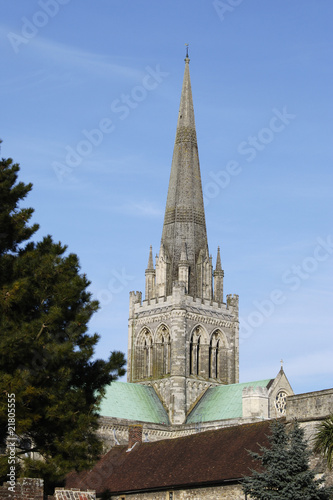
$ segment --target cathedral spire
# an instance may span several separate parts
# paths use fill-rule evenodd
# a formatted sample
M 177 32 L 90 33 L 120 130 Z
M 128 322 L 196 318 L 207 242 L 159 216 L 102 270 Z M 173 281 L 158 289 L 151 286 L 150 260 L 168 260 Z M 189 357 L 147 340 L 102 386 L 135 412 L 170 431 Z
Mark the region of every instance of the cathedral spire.
M 193 104 L 189 67 L 188 48 L 185 60 L 185 67 L 174 148 L 161 242 L 164 247 L 165 253 L 168 259 L 168 263 L 166 290 L 168 295 L 172 293 L 172 283 L 178 279 L 178 266 L 181 259 L 182 242 L 185 238 L 190 273 L 189 280 L 189 295 L 205 298 L 209 298 L 209 283 L 202 283 L 202 276 L 207 274 L 201 267 L 209 261 L 203 198 Z M 204 297 L 201 293 L 205 289 Z
M 165 212 L 160 248 L 154 264 L 152 248 L 150 248 L 147 267 L 145 273 L 145 297 L 143 301 L 141 292 L 130 292 L 128 340 L 128 381 L 152 386 L 168 411 L 170 421 L 173 425 L 184 424 L 190 410 L 209 386 L 223 384 L 233 384 L 238 382 L 239 358 L 238 354 L 239 336 L 238 295 L 226 295 L 226 304 L 223 300 L 223 272 L 220 252 L 218 248 L 215 271 L 208 248 L 202 188 L 190 77 L 188 49 L 186 49 L 185 68 Z

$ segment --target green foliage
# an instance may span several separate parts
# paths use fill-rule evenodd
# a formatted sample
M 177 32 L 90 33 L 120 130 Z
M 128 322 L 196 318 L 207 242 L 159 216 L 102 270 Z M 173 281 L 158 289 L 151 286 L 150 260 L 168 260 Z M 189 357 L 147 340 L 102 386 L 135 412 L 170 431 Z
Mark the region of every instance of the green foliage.
M 320 423 L 317 429 L 317 433 L 314 440 L 314 451 L 323 455 L 326 459 L 328 468 L 332 471 L 333 459 L 333 415 L 331 415 L 324 420 L 324 421 Z
M 47 483 L 58 482 L 71 469 L 80 470 L 91 466 L 101 453 L 102 445 L 96 434 L 98 426 L 98 411 L 104 387 L 119 376 L 124 374 L 124 354 L 114 351 L 107 360 L 93 360 L 94 349 L 99 338 L 97 334 L 89 335 L 88 324 L 91 317 L 98 309 L 98 302 L 93 300 L 88 290 L 90 283 L 80 269 L 78 258 L 75 254 L 67 254 L 65 245 L 53 242 L 51 235 L 36 243 L 27 241 L 38 228 L 36 224 L 27 226 L 34 210 L 19 208 L 19 204 L 32 188 L 31 184 L 16 183 L 19 167 L 10 160 L 1 160 L 0 167 L 0 393 L 0 447 L 4 448 L 7 436 L 7 395 L 15 393 L 15 430 L 17 437 L 17 453 L 22 459 L 22 475 L 30 477 L 43 477 Z M 30 441 L 34 455 L 27 457 L 26 443 Z M 6 462 L 0 468 L 5 479 Z M 37 453 L 43 460 L 33 460 Z
M 0 255 L 10 251 L 15 251 L 20 243 L 29 239 L 38 229 L 38 223 L 30 227 L 27 224 L 33 213 L 33 209 L 29 208 L 19 209 L 18 203 L 25 198 L 32 188 L 32 184 L 17 183 L 17 175 L 19 168 L 19 164 L 13 164 L 12 159 L 2 159 L 0 162 Z M 0 276 L 4 276 L 1 271 Z
M 243 491 L 254 500 L 328 500 L 333 497 L 333 490 L 324 486 L 323 479 L 316 480 L 314 472 L 309 467 L 309 460 L 310 452 L 305 441 L 303 429 L 295 422 L 289 432 L 286 431 L 286 426 L 280 421 L 273 421 L 271 428 L 271 435 L 269 436 L 270 448 L 261 447 L 261 453 L 249 452 L 253 458 L 260 463 L 260 471 L 252 471 L 252 475 L 243 479 Z

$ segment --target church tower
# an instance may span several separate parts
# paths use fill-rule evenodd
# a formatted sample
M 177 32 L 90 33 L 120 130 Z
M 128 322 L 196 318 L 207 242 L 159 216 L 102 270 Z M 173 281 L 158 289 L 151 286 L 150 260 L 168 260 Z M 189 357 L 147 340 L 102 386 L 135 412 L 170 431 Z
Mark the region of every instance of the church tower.
M 152 248 L 150 248 L 147 268 L 145 272 L 145 295 L 142 301 L 142 292 L 130 292 L 128 355 L 128 381 L 152 386 L 162 401 L 169 415 L 170 423 L 183 425 L 190 410 L 208 388 L 216 385 L 237 383 L 239 368 L 238 295 L 227 295 L 225 303 L 223 295 L 223 273 L 219 249 L 214 270 L 208 247 L 200 170 L 189 67 L 190 60 L 186 52 L 185 68 L 165 213 L 160 247 L 154 267 Z

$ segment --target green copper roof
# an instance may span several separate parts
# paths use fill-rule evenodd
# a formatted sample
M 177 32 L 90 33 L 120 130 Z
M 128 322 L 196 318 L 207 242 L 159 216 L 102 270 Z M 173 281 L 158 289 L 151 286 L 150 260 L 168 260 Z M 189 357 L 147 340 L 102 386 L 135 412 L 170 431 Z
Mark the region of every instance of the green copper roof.
M 189 423 L 204 422 L 236 418 L 242 417 L 242 392 L 245 387 L 266 387 L 271 380 L 271 379 L 265 380 L 219 386 L 209 388 L 189 415 L 186 422 Z
M 112 382 L 106 389 L 106 393 L 101 403 L 100 410 L 100 415 L 104 417 L 114 417 L 124 419 L 165 424 L 169 424 L 169 420 L 166 412 L 160 400 L 152 387 L 138 384 L 121 382 Z

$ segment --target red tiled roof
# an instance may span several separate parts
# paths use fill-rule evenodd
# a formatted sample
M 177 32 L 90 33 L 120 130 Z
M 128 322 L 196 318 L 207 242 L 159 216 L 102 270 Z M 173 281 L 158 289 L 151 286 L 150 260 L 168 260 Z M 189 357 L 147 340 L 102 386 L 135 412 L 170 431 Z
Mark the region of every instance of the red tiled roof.
M 258 464 L 254 464 L 247 450 L 259 451 L 259 445 L 269 446 L 267 437 L 270 433 L 270 421 L 265 421 L 256 423 L 202 432 L 179 438 L 164 440 L 155 442 L 138 444 L 128 453 L 126 446 L 116 446 L 103 456 L 91 471 L 78 474 L 72 473 L 67 477 L 66 487 L 74 487 L 84 489 L 94 489 L 97 493 L 101 493 L 107 489 L 114 493 L 148 490 L 166 489 L 172 487 L 196 486 L 214 484 L 238 480 L 249 473 L 251 468 L 257 468 Z

